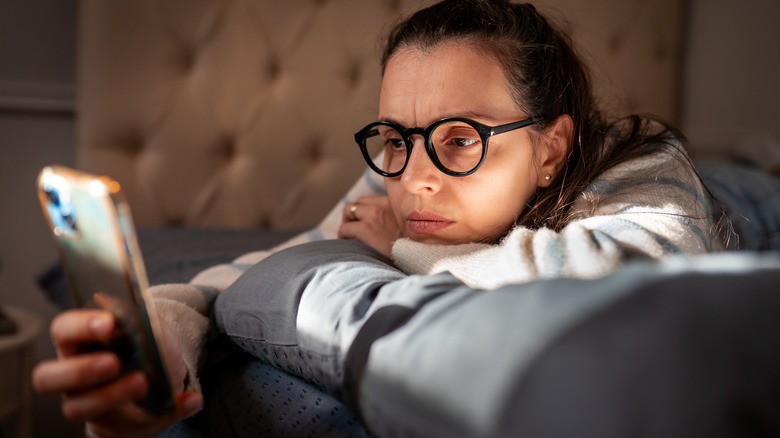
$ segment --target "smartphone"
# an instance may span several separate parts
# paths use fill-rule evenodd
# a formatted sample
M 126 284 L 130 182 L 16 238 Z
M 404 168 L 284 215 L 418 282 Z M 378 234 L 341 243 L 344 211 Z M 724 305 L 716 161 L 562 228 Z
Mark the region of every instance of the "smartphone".
M 173 410 L 174 402 L 169 375 L 162 356 L 157 347 L 160 334 L 156 312 L 147 291 L 148 282 L 129 207 L 117 182 L 108 177 L 89 174 L 62 166 L 47 166 L 40 172 L 37 183 L 39 200 L 56 245 L 75 306 L 82 308 L 100 308 L 110 311 L 116 319 L 115 335 L 108 343 L 95 347 L 114 351 L 122 362 L 122 374 L 142 370 L 149 378 L 150 390 L 139 404 L 151 413 L 160 414 Z

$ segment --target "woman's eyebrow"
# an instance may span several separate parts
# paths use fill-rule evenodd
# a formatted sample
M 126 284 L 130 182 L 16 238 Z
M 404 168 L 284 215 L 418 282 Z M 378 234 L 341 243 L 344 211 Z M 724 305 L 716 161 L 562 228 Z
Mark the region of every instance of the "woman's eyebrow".
M 499 119 L 489 114 L 477 111 L 466 111 L 462 112 L 457 112 L 449 113 L 437 118 L 427 125 L 429 125 L 439 120 L 451 118 L 463 118 L 492 121 L 496 121 Z M 392 123 L 404 127 L 408 128 L 410 127 L 398 120 L 388 117 L 383 117 L 378 120 L 382 122 Z
M 490 114 L 478 111 L 466 111 L 464 112 L 460 112 L 449 115 L 446 118 L 458 117 L 472 119 L 479 119 L 492 121 L 496 121 L 500 119 L 500 118 Z
M 378 121 L 383 122 L 395 124 L 404 127 L 406 127 L 406 125 L 398 120 L 390 118 L 379 118 Z

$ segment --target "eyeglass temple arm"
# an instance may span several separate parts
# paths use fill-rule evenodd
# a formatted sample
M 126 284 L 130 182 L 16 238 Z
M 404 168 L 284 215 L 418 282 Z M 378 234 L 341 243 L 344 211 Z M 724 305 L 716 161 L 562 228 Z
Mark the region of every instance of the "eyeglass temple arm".
M 535 117 L 532 117 L 527 119 L 498 126 L 491 128 L 490 135 L 495 135 L 532 125 L 539 122 L 541 120 Z

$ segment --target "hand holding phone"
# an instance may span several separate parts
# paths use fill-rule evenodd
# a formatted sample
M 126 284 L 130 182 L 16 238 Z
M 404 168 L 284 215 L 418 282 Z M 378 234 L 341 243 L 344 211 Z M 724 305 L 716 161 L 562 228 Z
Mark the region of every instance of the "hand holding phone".
M 144 373 L 148 381 L 149 392 L 138 404 L 153 414 L 171 413 L 175 406 L 174 397 L 167 368 L 158 347 L 161 340 L 160 323 L 152 302 L 147 295 L 148 282 L 141 257 L 129 208 L 121 193 L 119 184 L 107 177 L 92 175 L 59 166 L 53 166 L 42 169 L 38 181 L 39 199 L 56 245 L 76 307 L 86 309 L 102 309 L 111 313 L 115 322 L 111 338 L 90 344 L 94 351 L 109 350 L 120 359 L 122 376 L 140 371 Z
M 75 309 L 63 312 L 55 318 L 51 325 L 52 340 L 58 352 L 58 358 L 41 362 L 33 371 L 33 385 L 40 394 L 62 394 L 61 408 L 65 417 L 72 421 L 84 422 L 91 432 L 90 436 L 137 437 L 155 436 L 175 423 L 196 413 L 202 405 L 203 399 L 201 393 L 191 390 L 182 391 L 182 383 L 186 374 L 186 367 L 182 361 L 177 337 L 161 318 L 159 328 L 162 335 L 159 346 L 169 361 L 171 376 L 180 386 L 174 388 L 176 406 L 174 411 L 162 414 L 151 414 L 134 403 L 145 395 L 149 384 L 144 374 L 137 372 L 121 375 L 121 365 L 117 355 L 107 350 L 85 351 L 84 346 L 103 343 L 112 337 L 116 319 L 109 312 L 97 309 Z

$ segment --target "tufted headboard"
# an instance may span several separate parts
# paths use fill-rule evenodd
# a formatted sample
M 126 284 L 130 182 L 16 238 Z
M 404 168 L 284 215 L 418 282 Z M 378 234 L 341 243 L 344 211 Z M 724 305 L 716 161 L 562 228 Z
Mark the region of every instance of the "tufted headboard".
M 303 228 L 317 223 L 360 175 L 365 167 L 351 134 L 376 118 L 380 78 L 377 57 L 380 38 L 398 17 L 432 1 L 390 0 L 83 0 L 79 1 L 77 159 L 80 168 L 113 176 L 121 182 L 133 207 L 136 222 L 143 227 L 176 225 L 217 228 Z M 595 66 L 598 95 L 609 107 L 654 113 L 675 122 L 683 0 L 642 1 L 638 0 L 550 0 L 536 2 L 540 9 L 560 18 Z

